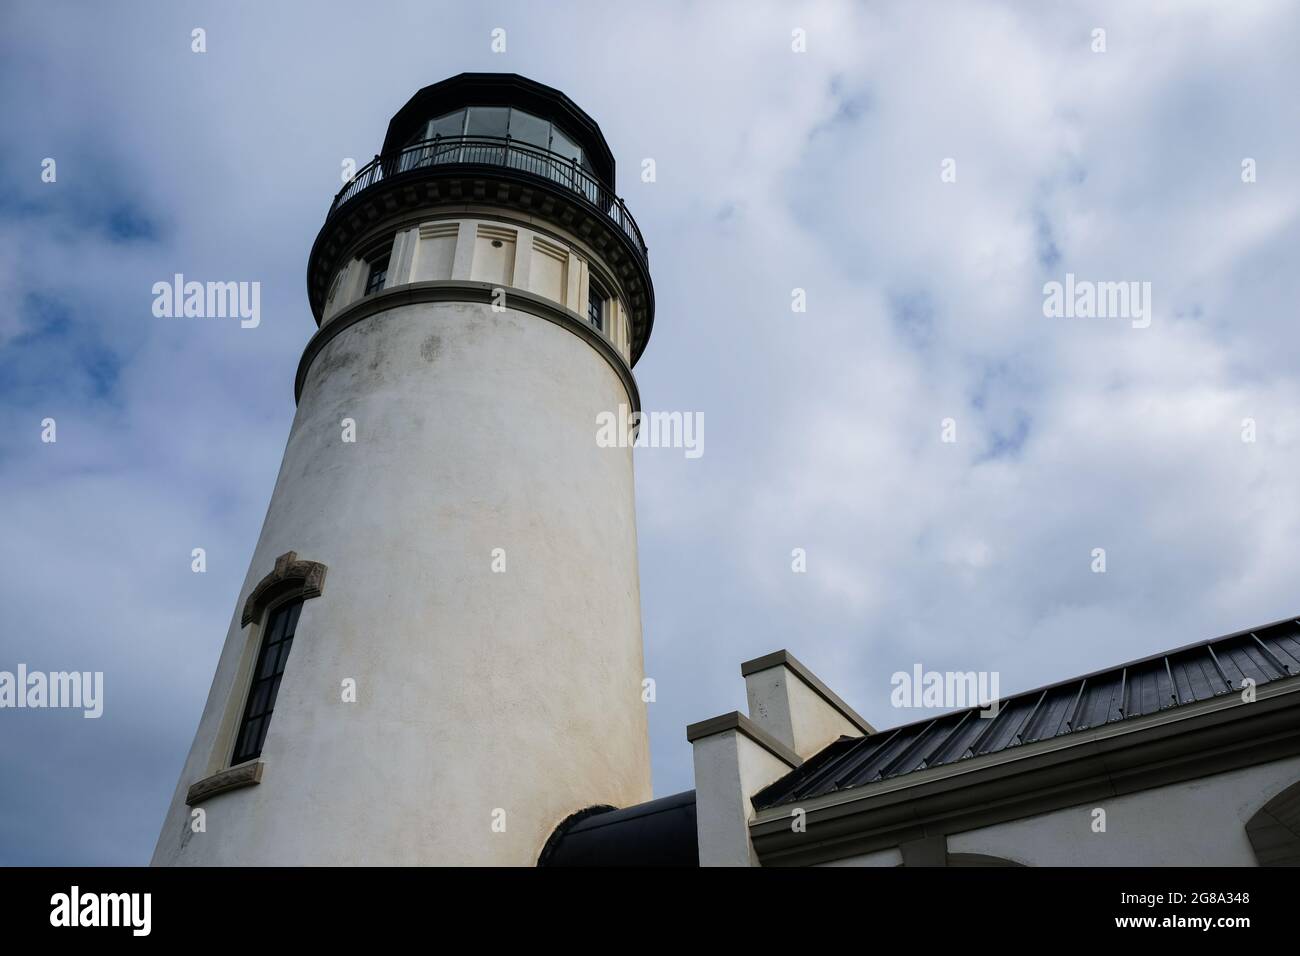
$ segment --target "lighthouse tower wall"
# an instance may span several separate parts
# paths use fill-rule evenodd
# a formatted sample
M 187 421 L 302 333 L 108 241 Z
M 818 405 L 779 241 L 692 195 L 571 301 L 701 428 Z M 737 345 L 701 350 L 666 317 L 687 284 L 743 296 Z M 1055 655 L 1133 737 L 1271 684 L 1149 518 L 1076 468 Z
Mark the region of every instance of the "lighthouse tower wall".
M 579 236 L 486 206 L 472 215 L 407 211 L 400 220 L 378 224 L 340 264 L 317 336 L 308 347 L 299 377 L 299 402 L 278 479 L 197 733 L 154 855 L 154 864 L 533 864 L 550 833 L 566 816 L 592 805 L 629 806 L 651 797 L 645 702 L 631 448 L 598 445 L 597 416 L 639 404 L 628 361 L 629 323 L 618 277 Z M 285 568 L 316 568 L 319 595 L 308 589 L 258 760 L 232 768 L 231 759 L 266 621 Z M 365 292 L 364 252 L 379 235 L 390 273 L 382 290 Z M 585 320 L 590 279 L 597 276 L 611 297 L 600 331 Z

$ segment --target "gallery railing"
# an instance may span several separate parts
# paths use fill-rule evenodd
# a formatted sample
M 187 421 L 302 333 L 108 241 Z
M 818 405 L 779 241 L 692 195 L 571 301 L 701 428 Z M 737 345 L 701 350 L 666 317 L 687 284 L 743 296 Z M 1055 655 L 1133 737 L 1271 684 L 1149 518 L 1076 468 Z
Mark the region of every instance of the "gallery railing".
M 448 164 L 505 167 L 523 172 L 561 185 L 580 195 L 585 201 L 615 223 L 629 238 L 645 263 L 648 259 L 648 252 L 638 226 L 621 199 L 574 159 L 507 137 L 464 136 L 460 137 L 441 137 L 412 144 L 395 155 L 375 158 L 358 172 L 335 197 L 327 216 L 327 220 L 347 201 L 379 182 L 424 167 Z

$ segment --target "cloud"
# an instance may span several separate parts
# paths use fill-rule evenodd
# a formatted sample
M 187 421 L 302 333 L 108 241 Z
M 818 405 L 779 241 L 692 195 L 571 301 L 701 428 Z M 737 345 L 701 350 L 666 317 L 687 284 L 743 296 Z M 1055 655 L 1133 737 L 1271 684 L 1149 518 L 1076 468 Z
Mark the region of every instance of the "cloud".
M 1085 10 L 1015 4 L 677 4 L 634 13 L 616 5 L 465 7 L 416 2 L 360 20 L 340 4 L 281 4 L 269 9 L 151 5 L 87 11 L 35 3 L 12 6 L 0 45 L 0 96 L 10 141 L 0 171 L 15 188 L 0 209 L 0 487 L 4 502 L 1 665 L 105 670 L 107 704 L 99 722 L 30 713 L 0 734 L 0 862 L 145 863 L 196 725 L 292 418 L 292 374 L 311 330 L 302 267 L 348 157 L 363 162 L 379 147 L 388 118 L 419 87 L 465 69 L 517 71 L 564 90 L 600 122 L 619 162 L 619 188 L 648 238 L 657 297 L 656 332 L 636 372 L 647 409 L 703 411 L 710 435 L 703 459 L 661 448 L 636 453 L 646 667 L 659 692 L 650 716 L 657 792 L 692 786 L 685 723 L 744 706 L 739 661 L 786 646 L 879 727 L 913 719 L 889 708 L 889 675 L 912 667 L 999 670 L 1006 693 L 1294 613 L 1290 551 L 1299 523 L 1294 259 L 1300 242 L 1295 58 L 1300 19 L 1286 4 L 1100 5 Z M 173 275 L 263 282 L 262 326 L 152 318 L 149 288 Z M 1085 279 L 1151 281 L 1154 323 L 1044 318 L 1041 286 L 1069 271 Z M 508 29 L 508 54 L 488 52 L 491 27 Z M 208 29 L 208 54 L 188 51 L 194 25 Z M 58 444 L 38 442 L 43 417 L 58 419 Z M 208 548 L 208 574 L 189 573 L 194 546 Z M 40 183 L 40 160 L 58 159 L 59 183 Z M 1090 572 L 1092 548 L 1107 548 L 1107 574 Z M 1258 161 L 1258 183 L 1240 182 L 1242 158 Z M 807 30 L 808 53 L 789 50 L 793 27 Z M 1097 25 L 1108 30 L 1107 53 L 1088 49 Z M 794 547 L 807 549 L 808 573 L 790 571 Z M 657 182 L 638 181 L 644 157 L 656 159 Z M 940 442 L 942 419 L 956 420 L 958 442 Z M 793 288 L 807 291 L 808 312 L 790 311 Z M 1255 444 L 1240 441 L 1245 417 L 1259 424 Z M 951 157 L 957 182 L 939 178 Z

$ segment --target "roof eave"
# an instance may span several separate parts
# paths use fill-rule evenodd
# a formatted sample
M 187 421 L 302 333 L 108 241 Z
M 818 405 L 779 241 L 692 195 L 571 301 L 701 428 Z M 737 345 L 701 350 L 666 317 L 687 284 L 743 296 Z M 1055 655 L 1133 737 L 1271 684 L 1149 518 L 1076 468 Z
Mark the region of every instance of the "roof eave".
M 1300 676 L 1259 687 L 1254 701 L 1246 703 L 1237 695 L 1215 698 L 1050 739 L 759 810 L 750 824 L 751 840 L 764 865 L 805 865 L 888 848 L 921 836 L 964 831 L 1102 799 L 1300 754 Z M 806 813 L 806 830 L 795 833 L 788 823 L 795 806 Z

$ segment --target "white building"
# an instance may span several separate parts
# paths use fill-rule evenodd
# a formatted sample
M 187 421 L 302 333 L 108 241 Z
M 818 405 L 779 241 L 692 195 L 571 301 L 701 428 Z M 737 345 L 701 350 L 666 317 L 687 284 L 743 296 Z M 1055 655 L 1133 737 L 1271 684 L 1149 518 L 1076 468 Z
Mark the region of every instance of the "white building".
M 692 725 L 696 790 L 651 802 L 631 449 L 596 442 L 598 415 L 641 407 L 632 369 L 649 339 L 655 307 L 645 241 L 615 190 L 614 159 L 597 125 L 562 93 L 515 75 L 464 74 L 421 90 L 393 117 L 382 151 L 336 197 L 308 259 L 308 294 L 320 328 L 306 346 L 296 380 L 298 407 L 279 474 L 201 720 L 154 854 L 154 864 L 669 864 L 1240 863 L 1298 861 L 1300 824 L 1300 626 L 1288 621 L 1010 698 L 992 720 L 971 710 L 878 733 L 785 651 L 743 665 L 750 709 Z

